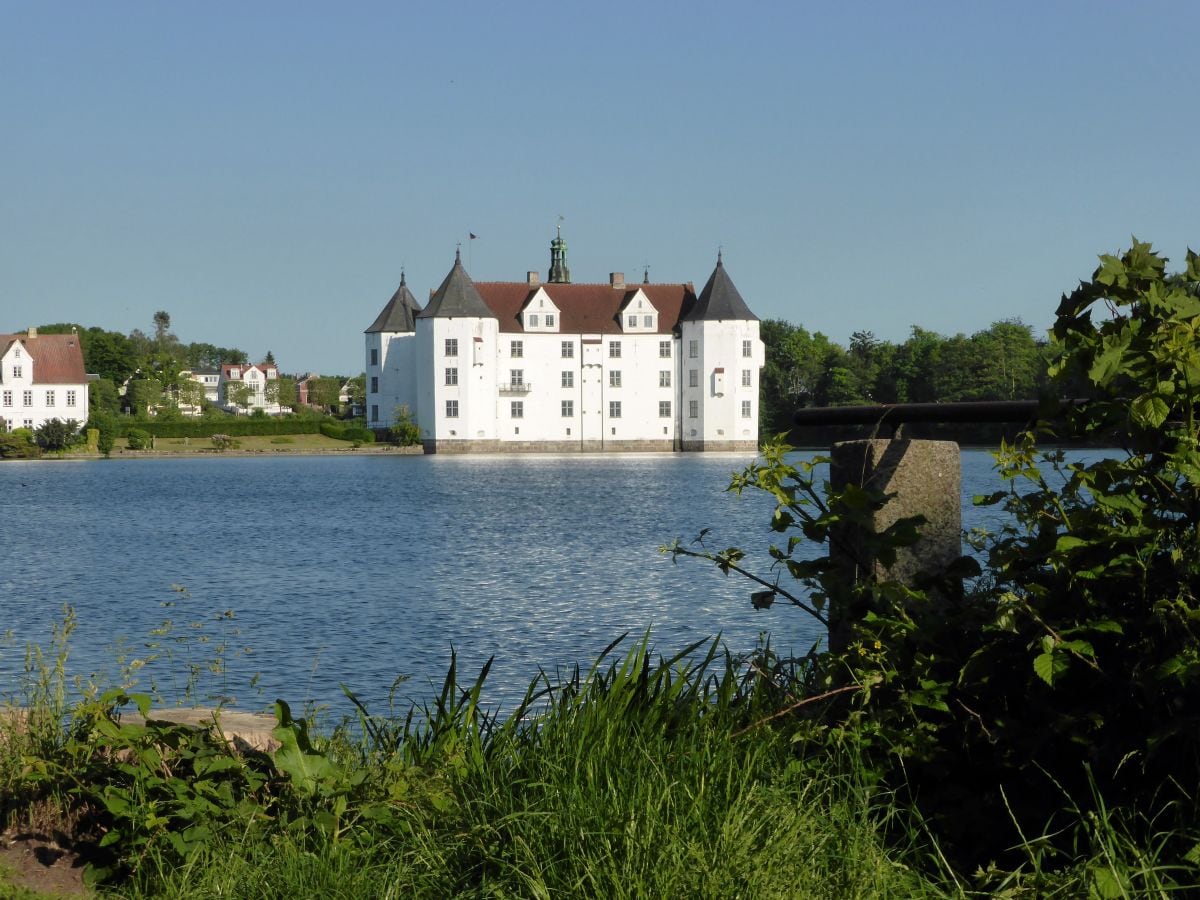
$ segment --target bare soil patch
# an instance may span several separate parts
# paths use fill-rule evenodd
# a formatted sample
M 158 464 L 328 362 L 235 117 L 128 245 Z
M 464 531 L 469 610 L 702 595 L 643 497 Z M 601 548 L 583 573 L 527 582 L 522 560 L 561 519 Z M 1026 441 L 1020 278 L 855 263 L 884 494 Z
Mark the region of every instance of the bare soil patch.
M 84 885 L 83 874 L 86 861 L 66 837 L 19 830 L 11 830 L 0 835 L 0 895 L 11 896 L 6 890 L 14 887 L 28 891 L 27 895 L 18 890 L 13 896 L 17 898 L 30 897 L 71 897 L 90 896 L 92 892 Z

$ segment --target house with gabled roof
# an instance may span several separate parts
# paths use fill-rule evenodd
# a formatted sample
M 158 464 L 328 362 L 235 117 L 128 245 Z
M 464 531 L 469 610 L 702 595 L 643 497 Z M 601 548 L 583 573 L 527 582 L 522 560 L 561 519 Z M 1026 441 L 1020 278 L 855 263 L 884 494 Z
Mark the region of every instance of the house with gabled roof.
M 278 415 L 286 410 L 278 404 L 278 395 L 272 391 L 271 386 L 280 377 L 276 364 L 263 362 L 259 364 L 222 364 L 219 370 L 218 389 L 219 404 L 227 411 L 238 414 L 261 410 L 269 415 Z
M 53 419 L 82 425 L 89 417 L 88 378 L 85 372 L 81 345 L 77 334 L 39 334 L 35 327 L 22 334 L 0 334 L 0 416 L 9 430 L 21 427 L 36 429 Z
M 561 232 L 551 243 L 549 279 L 531 270 L 523 282 L 474 282 L 467 273 L 458 251 L 451 269 L 423 309 L 415 300 L 402 273 L 400 286 L 365 333 L 368 425 L 383 430 L 394 422 L 397 408 L 405 407 L 418 425 L 427 452 L 671 450 L 752 450 L 757 449 L 760 371 L 765 357 L 758 321 L 736 289 L 719 255 L 713 272 L 698 297 L 691 284 L 626 283 L 623 273 L 612 272 L 607 283 L 572 283 Z

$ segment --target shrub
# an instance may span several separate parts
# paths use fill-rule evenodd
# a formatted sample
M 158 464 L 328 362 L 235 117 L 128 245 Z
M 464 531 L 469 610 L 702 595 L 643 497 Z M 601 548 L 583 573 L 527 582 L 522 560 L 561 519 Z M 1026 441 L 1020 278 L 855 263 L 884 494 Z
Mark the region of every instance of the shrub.
M 1123 257 L 1104 256 L 1092 279 L 1061 300 L 1053 333 L 1057 360 L 1050 373 L 1062 383 L 1089 382 L 1093 398 L 1070 411 L 1066 424 L 1042 422 L 996 454 L 1005 488 L 975 502 L 1003 505 L 1010 518 L 999 534 L 976 544 L 988 563 L 973 591 L 955 590 L 951 579 L 935 589 L 845 573 L 830 555 L 810 560 L 794 554 L 805 540 L 829 541 L 848 522 L 865 522 L 890 498 L 858 488 L 821 492 L 810 463 L 793 466 L 779 446 L 735 479 L 732 489 L 765 489 L 778 501 L 771 526 L 778 532 L 802 531 L 770 554 L 809 590 L 803 599 L 764 579 L 752 599 L 760 607 L 782 595 L 827 622 L 835 617 L 842 651 L 821 655 L 828 700 L 806 708 L 830 716 L 805 723 L 802 731 L 853 746 L 893 789 L 909 791 L 943 840 L 943 849 L 962 866 L 987 865 L 1038 834 L 1046 855 L 1067 861 L 1082 831 L 1116 807 L 1142 840 L 1158 842 L 1177 858 L 1200 856 L 1190 835 L 1200 820 L 1200 620 L 1200 329 L 1200 259 L 1189 251 L 1183 276 L 1166 276 L 1164 259 L 1137 241 Z M 1037 437 L 1083 439 L 1115 430 L 1126 453 L 1091 463 L 1067 462 L 1061 450 L 1038 455 Z M 916 538 L 911 519 L 878 536 L 875 558 Z M 675 544 L 674 552 L 710 558 L 725 571 L 740 570 L 741 550 L 690 551 Z M 962 559 L 956 573 L 980 572 L 973 559 Z
M 0 459 L 29 459 L 41 457 L 41 448 L 25 439 L 26 438 L 15 431 L 7 434 L 0 434 Z
M 135 450 L 146 450 L 151 449 L 153 442 L 153 437 L 148 430 L 135 428 L 130 430 L 126 436 L 128 449 Z
M 395 407 L 394 416 L 395 421 L 389 430 L 389 437 L 392 442 L 400 446 L 411 446 L 420 443 L 420 429 L 413 420 L 407 404 Z
M 358 423 L 348 423 L 344 424 L 329 422 L 325 422 L 320 424 L 320 433 L 334 439 L 362 443 L 374 443 L 375 435 L 372 430 Z
M 217 452 L 222 452 L 229 449 L 234 449 L 240 446 L 238 442 L 226 434 L 213 434 L 210 439 L 213 447 Z
M 37 429 L 35 436 L 36 442 L 43 450 L 62 451 L 74 443 L 78 433 L 78 425 L 74 420 L 63 421 L 56 418 L 47 421 Z

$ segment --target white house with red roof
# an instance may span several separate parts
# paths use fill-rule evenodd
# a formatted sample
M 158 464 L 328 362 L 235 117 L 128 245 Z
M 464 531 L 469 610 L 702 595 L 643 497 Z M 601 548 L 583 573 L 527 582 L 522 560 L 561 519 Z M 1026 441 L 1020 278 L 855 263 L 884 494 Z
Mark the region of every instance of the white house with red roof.
M 566 262 L 566 245 L 560 235 L 552 241 L 549 280 L 529 271 L 525 282 L 472 282 L 457 253 L 453 267 L 424 309 L 415 301 L 402 276 L 399 288 L 366 332 L 367 424 L 380 430 L 393 424 L 396 407 L 407 407 L 420 429 L 426 452 L 705 450 L 752 450 L 757 449 L 760 371 L 765 355 L 757 317 L 748 309 L 718 257 L 714 272 L 697 297 L 691 284 L 627 284 L 622 273 L 612 273 L 607 284 L 572 284 Z
M 88 418 L 88 380 L 85 372 L 81 346 L 77 334 L 53 334 L 39 335 L 35 327 L 22 334 L 0 334 L 0 415 L 9 430 L 22 427 L 36 429 L 53 419 L 82 425 Z
M 275 363 L 264 363 L 257 364 L 224 364 L 220 367 L 217 391 L 219 406 L 235 414 L 262 410 L 269 415 L 279 415 L 283 410 L 270 386 L 280 377 Z

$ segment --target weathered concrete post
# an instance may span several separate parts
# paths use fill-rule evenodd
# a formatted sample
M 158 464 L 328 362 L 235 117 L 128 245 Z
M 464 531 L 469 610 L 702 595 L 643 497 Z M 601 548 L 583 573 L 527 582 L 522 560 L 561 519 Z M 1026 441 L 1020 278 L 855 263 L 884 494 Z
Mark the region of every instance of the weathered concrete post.
M 920 576 L 938 574 L 961 555 L 961 464 L 958 444 L 950 441 L 876 439 L 851 441 L 834 444 L 831 455 L 830 481 L 835 490 L 852 485 L 895 495 L 873 517 L 867 528 L 877 534 L 900 519 L 920 515 L 926 519 L 915 545 L 897 549 L 895 562 L 887 567 L 872 556 L 862 534 L 852 527 L 834 534 L 830 554 L 850 583 L 884 580 L 913 584 Z M 830 649 L 843 651 L 848 637 L 848 624 L 857 614 L 831 598 L 830 614 Z

